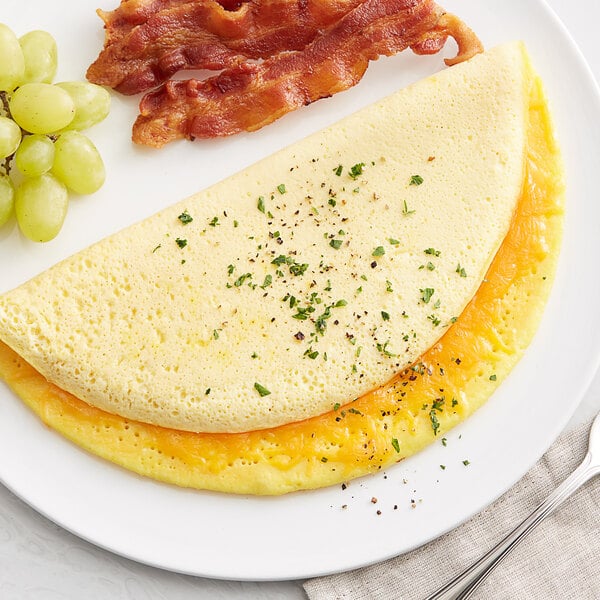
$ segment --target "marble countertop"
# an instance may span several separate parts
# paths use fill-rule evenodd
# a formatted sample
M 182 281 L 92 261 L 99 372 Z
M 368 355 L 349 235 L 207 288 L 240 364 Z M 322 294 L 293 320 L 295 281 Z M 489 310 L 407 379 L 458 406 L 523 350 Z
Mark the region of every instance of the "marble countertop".
M 251 598 L 259 600 L 301 599 L 306 597 L 300 581 L 260 583 L 220 581 L 197 578 L 171 573 L 139 564 L 104 551 L 72 535 L 46 519 L 0 485 L 0 599 L 5 600 L 141 600 L 231 600 L 241 598 Z M 600 20 L 600 4 L 595 0 L 547 0 L 549 4 L 563 21 L 576 41 L 596 77 L 600 82 L 600 51 L 597 46 L 595 26 Z M 600 374 L 597 374 L 591 386 L 568 426 L 573 426 L 588 419 L 600 410 Z

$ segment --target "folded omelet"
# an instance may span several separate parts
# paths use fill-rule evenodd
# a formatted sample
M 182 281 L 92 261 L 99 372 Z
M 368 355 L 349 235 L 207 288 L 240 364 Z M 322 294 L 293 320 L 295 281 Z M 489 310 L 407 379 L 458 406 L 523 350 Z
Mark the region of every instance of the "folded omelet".
M 79 253 L 0 298 L 0 374 L 46 422 L 89 450 L 141 473 L 181 485 L 234 492 L 273 494 L 325 485 L 377 470 L 416 451 L 479 407 L 515 362 L 531 339 L 547 296 L 560 244 L 562 213 L 562 171 L 542 93 L 521 43 L 502 46 L 416 84 L 288 148 L 221 183 Z

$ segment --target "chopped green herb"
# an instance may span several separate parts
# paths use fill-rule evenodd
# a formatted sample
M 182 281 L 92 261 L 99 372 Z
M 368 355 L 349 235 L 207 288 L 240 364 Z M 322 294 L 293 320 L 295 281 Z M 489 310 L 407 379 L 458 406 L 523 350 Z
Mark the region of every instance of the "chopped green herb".
M 232 264 L 229 264 L 227 268 L 228 275 L 231 275 L 233 272 L 235 268 L 236 267 Z
M 209 395 L 211 391 L 211 388 L 207 388 L 205 392 L 205 395 Z
M 299 276 L 303 275 L 307 269 L 309 265 L 305 263 L 304 264 L 300 264 L 295 262 L 293 262 L 289 267 L 290 272 L 292 275 Z
M 392 245 L 399 245 L 400 243 L 400 241 L 393 238 L 388 238 L 388 242 Z
M 259 287 L 261 287 L 261 289 L 266 289 L 266 287 L 270 286 L 272 282 L 272 276 L 269 274 L 268 273 L 265 277 L 263 284 Z
M 454 407 L 457 405 L 458 405 L 458 399 L 457 401 L 454 397 L 451 402 L 451 406 Z
M 246 280 L 252 278 L 252 274 L 250 273 L 246 273 L 237 278 L 239 279 L 234 282 L 234 286 L 239 287 L 243 285 Z
M 154 253 L 159 249 L 161 248 L 161 244 L 158 244 L 152 251 L 152 253 Z
M 340 403 L 338 403 L 336 402 L 333 407 L 334 412 L 339 410 L 341 406 Z
M 333 198 L 329 198 L 328 200 L 328 204 L 333 207 L 335 207 L 337 203 L 337 201 Z
M 180 248 L 184 248 L 187 244 L 187 239 L 176 238 L 176 242 L 179 247 Z
M 391 442 L 392 446 L 397 453 L 400 453 L 400 448 L 398 439 L 394 438 L 393 437 Z
M 492 381 L 496 381 L 497 379 L 497 378 L 496 374 L 492 374 L 491 376 L 490 374 L 489 380 Z
M 424 180 L 423 179 L 420 175 L 412 175 L 410 181 L 410 185 L 413 185 L 418 186 L 422 184 Z
M 337 166 L 339 167 L 334 168 L 333 171 L 337 176 L 341 176 L 343 171 L 343 167 L 341 164 Z
M 342 307 L 347 305 L 347 301 L 343 299 L 339 299 L 335 304 L 334 307 Z
M 458 263 L 456 269 L 456 273 L 457 273 L 462 277 L 467 277 L 467 274 L 464 268 L 462 267 L 461 267 L 460 263 Z
M 416 212 L 415 210 L 409 210 L 407 204 L 406 200 L 404 200 L 403 203 L 403 207 L 402 214 L 406 216 L 412 214 Z
M 424 250 L 424 253 L 428 255 L 432 255 L 436 257 L 438 257 L 441 255 L 441 251 L 437 250 L 433 248 L 428 248 Z
M 470 461 L 468 460 L 463 460 L 462 462 L 464 466 L 466 466 L 470 465 Z
M 213 329 L 213 337 L 215 340 L 219 339 L 219 332 L 216 328 L 214 331 Z
M 387 348 L 389 344 L 389 340 L 382 344 L 378 342 L 376 343 L 376 347 L 379 352 L 388 357 L 396 357 L 397 355 L 390 352 Z
M 441 464 L 440 463 L 440 468 L 443 470 L 447 469 L 446 468 L 446 466 Z
M 386 291 L 391 293 L 392 291 L 393 293 L 392 283 L 388 280 L 386 280 Z
M 383 246 L 379 246 L 375 248 L 372 253 L 372 256 L 377 257 L 382 256 L 385 254 L 385 250 Z
M 233 221 L 234 228 L 237 228 L 239 224 L 240 223 L 236 220 Z
M 440 325 L 441 321 L 435 314 L 432 314 L 427 317 L 428 319 L 428 320 L 432 321 L 433 325 L 436 327 Z
M 321 457 L 321 462 L 326 463 L 328 462 L 328 458 L 326 457 Z
M 385 312 L 386 311 L 381 311 L 381 315 L 383 320 L 385 321 L 389 321 L 390 320 L 390 316 L 389 313 Z
M 178 216 L 178 218 L 181 222 L 181 223 L 185 225 L 193 221 L 193 219 L 190 215 L 186 210 Z
M 282 195 L 286 193 L 286 188 L 285 184 L 280 184 L 277 186 L 277 190 L 278 190 L 281 195 L 282 193 Z
M 217 216 L 216 216 L 209 222 L 209 226 L 214 227 L 216 227 L 218 224 L 219 226 L 218 220 L 219 220 Z
M 438 421 L 437 415 L 434 409 L 431 409 L 431 410 L 429 414 L 432 427 L 435 436 L 436 435 L 440 427 L 439 420 Z
M 427 270 L 431 271 L 435 270 L 435 265 L 429 261 L 426 265 Z
M 337 250 L 341 248 L 343 241 L 338 239 L 331 239 L 329 243 L 329 245 L 333 248 Z
M 264 214 L 266 209 L 265 208 L 264 198 L 263 196 L 259 196 L 258 200 L 257 205 L 258 210 Z
M 352 166 L 349 172 L 350 178 L 355 179 L 363 173 L 363 167 L 365 167 L 365 163 L 360 162 Z
M 266 388 L 259 383 L 254 382 L 254 387 L 257 392 L 258 392 L 261 397 L 263 397 L 271 394 L 271 392 Z
M 253 352 L 253 355 L 252 353 L 251 358 L 255 359 L 258 358 L 258 354 L 255 352 Z
M 441 442 L 444 447 L 448 446 L 447 445 L 447 437 L 446 439 L 445 437 L 441 439 Z
M 426 288 L 424 289 L 420 289 L 422 302 L 423 301 L 426 305 L 430 301 L 435 291 L 433 288 Z

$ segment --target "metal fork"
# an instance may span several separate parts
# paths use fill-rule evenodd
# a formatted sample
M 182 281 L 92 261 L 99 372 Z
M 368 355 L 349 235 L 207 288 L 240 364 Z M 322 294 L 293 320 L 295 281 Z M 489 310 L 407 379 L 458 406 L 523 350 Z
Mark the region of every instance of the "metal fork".
M 552 513 L 569 497 L 587 481 L 600 473 L 600 413 L 595 418 L 591 428 L 587 453 L 579 467 L 534 510 L 527 518 L 486 554 L 462 573 L 427 598 L 427 600 L 467 600 L 485 579 L 514 548 L 546 517 Z

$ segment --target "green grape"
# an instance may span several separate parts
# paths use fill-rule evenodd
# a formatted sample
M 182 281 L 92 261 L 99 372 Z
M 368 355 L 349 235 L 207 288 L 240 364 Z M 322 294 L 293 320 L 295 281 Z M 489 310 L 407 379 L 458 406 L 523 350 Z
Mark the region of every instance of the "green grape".
M 6 117 L 0 117 L 0 160 L 11 155 L 16 151 L 21 141 L 21 129 L 14 121 Z
M 0 91 L 10 92 L 23 82 L 25 67 L 25 63 L 23 53 L 19 44 L 18 40 L 12 30 L 0 22 Z
M 15 155 L 15 163 L 20 172 L 27 177 L 36 177 L 49 171 L 52 167 L 54 161 L 55 151 L 53 142 L 46 135 L 31 135 L 24 138 Z
M 52 175 L 45 174 L 38 177 L 24 180 L 16 189 L 15 196 L 15 210 L 18 224 L 23 234 L 32 241 L 45 242 L 52 240 L 59 232 L 62 226 L 67 212 L 68 202 L 68 193 L 66 187 Z
M 103 185 L 105 178 L 105 168 L 101 157 L 93 143 L 83 134 L 73 131 L 62 133 L 55 143 L 55 159 L 52 169 L 52 173 L 69 188 L 77 194 L 90 194 L 95 192 Z
M 14 187 L 12 181 L 7 175 L 0 175 L 0 226 L 4 225 L 8 220 L 12 214 L 14 203 Z
M 56 42 L 50 34 L 44 31 L 36 30 L 28 33 L 21 37 L 19 41 L 25 60 L 25 67 L 23 83 L 51 83 L 56 73 L 58 63 Z
M 69 94 L 61 88 L 45 83 L 27 83 L 17 89 L 12 96 L 9 104 L 12 117 L 24 130 L 31 133 L 44 134 L 52 133 L 64 128 L 72 121 L 75 114 L 75 105 Z
M 83 82 L 66 82 L 55 84 L 59 87 L 67 91 L 73 100 L 76 108 L 75 116 L 71 123 L 64 129 L 69 130 L 85 130 L 100 122 L 109 114 L 110 106 L 110 95 L 107 90 L 97 85 L 81 81 Z

